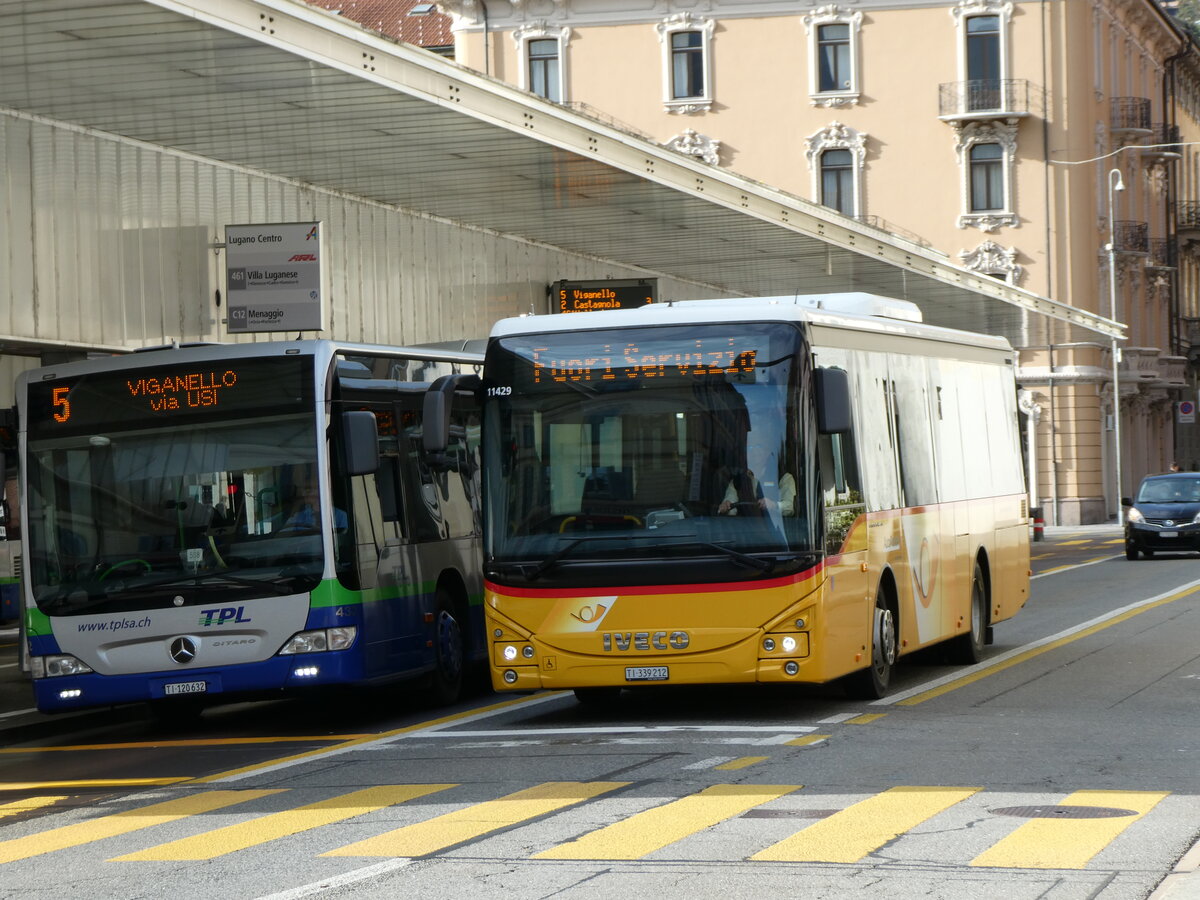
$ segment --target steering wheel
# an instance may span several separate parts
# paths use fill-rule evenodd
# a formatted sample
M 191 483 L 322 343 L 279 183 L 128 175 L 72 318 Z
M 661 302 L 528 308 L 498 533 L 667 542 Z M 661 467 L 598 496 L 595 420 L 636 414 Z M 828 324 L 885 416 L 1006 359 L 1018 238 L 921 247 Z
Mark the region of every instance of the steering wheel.
M 140 565 L 144 566 L 147 573 L 152 571 L 152 566 L 148 561 L 138 558 L 131 558 L 116 563 L 112 565 L 99 576 L 98 580 L 103 581 L 113 572 L 131 565 Z

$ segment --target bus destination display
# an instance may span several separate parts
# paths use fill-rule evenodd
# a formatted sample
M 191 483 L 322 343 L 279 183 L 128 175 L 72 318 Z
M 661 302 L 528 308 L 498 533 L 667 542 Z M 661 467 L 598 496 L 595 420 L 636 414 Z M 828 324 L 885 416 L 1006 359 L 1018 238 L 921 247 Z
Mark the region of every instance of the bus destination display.
M 224 361 L 215 364 L 199 363 L 91 374 L 29 385 L 29 430 L 31 437 L 87 433 L 122 427 L 137 427 L 174 421 L 199 415 L 236 416 L 253 412 L 263 414 L 305 409 L 312 400 L 311 360 L 300 357 Z
M 605 382 L 638 380 L 656 378 L 701 378 L 711 376 L 749 376 L 753 380 L 757 359 L 757 347 L 723 338 L 718 340 L 695 339 L 666 346 L 659 342 L 628 343 L 624 345 L 600 344 L 590 348 L 556 348 L 549 345 L 529 347 L 533 384 L 572 382 Z
M 593 282 L 570 282 L 563 280 L 553 286 L 553 301 L 551 305 L 553 312 L 570 313 L 633 308 L 654 302 L 656 293 L 656 283 L 651 280 L 609 280 Z

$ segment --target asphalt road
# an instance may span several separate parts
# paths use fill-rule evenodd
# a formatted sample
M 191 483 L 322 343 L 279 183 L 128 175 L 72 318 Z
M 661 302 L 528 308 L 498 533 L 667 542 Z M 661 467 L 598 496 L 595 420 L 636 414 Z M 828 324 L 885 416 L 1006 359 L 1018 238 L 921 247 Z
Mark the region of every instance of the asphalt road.
M 0 747 L 0 897 L 394 897 L 590 897 L 1043 898 L 1200 898 L 1195 845 L 1200 835 L 1200 650 L 1200 555 L 1127 562 L 1116 529 L 1055 530 L 1034 547 L 1035 586 L 1027 609 L 1000 627 L 980 666 L 952 668 L 931 655 L 902 665 L 893 694 L 877 703 L 850 702 L 835 685 L 800 689 L 647 689 L 607 712 L 581 707 L 570 694 L 498 695 L 480 692 L 450 710 L 427 710 L 397 691 L 312 703 L 245 704 L 211 711 L 185 731 L 168 731 L 136 713 L 85 717 L 7 732 L 10 745 Z

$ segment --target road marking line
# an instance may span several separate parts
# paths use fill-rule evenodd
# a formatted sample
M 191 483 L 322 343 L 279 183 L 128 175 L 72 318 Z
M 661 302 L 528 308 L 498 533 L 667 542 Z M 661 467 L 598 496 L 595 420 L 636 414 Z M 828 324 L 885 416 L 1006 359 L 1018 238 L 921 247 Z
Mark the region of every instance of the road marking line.
M 562 691 L 505 701 L 476 710 L 466 711 L 379 734 L 374 736 L 348 741 L 333 747 L 317 749 L 271 761 L 251 765 L 195 779 L 190 784 L 228 783 L 259 774 L 275 772 L 292 766 L 338 755 L 365 747 L 387 743 L 427 731 L 435 731 L 455 724 L 480 720 L 509 711 L 516 707 L 528 707 L 559 699 L 566 695 Z
M 1097 564 L 1100 563 L 1122 558 L 1122 554 L 1118 554 L 1093 559 L 1089 561 L 1061 566 L 1052 568 L 1032 576 L 1030 580 L 1035 580 L 1039 578 Z
M 16 815 L 26 812 L 44 808 L 55 804 L 66 799 L 66 796 L 44 796 L 40 797 L 32 797 L 0 805 L 0 818 Z
M 400 828 L 321 854 L 327 857 L 360 856 L 411 857 L 424 856 L 479 837 L 582 802 L 616 789 L 628 786 L 631 782 L 549 782 L 490 801 L 483 802 L 422 822 Z
M 1093 818 L 1039 818 L 1028 821 L 972 861 L 969 865 L 976 867 L 1043 869 L 1083 869 L 1088 861 L 1167 796 L 1169 792 L 1137 792 L 1092 790 L 1075 792 L 1060 802 L 1065 806 L 1098 806 L 1134 810 L 1133 816 Z
M 325 879 L 263 897 L 258 900 L 297 900 L 318 894 L 323 894 L 341 887 L 376 877 L 410 865 L 413 861 L 405 858 L 388 860 Z
M 534 855 L 533 859 L 583 860 L 635 860 L 675 842 L 798 789 L 802 785 L 714 785 L 694 794 L 642 812 L 569 842 Z
M 842 810 L 749 857 L 753 861 L 853 863 L 933 816 L 977 793 L 982 788 L 895 787 Z
M 114 858 L 109 861 L 198 861 L 211 859 L 321 826 L 338 822 L 456 786 L 452 784 L 429 784 L 425 785 L 390 785 L 364 789 L 292 809 L 252 819 Z
M 814 734 L 792 740 L 787 742 L 790 746 L 811 746 L 829 739 L 830 735 L 822 734 Z
M 900 705 L 909 706 L 930 700 L 1019 664 L 1051 650 L 1056 649 L 1130 619 L 1140 614 L 1189 596 L 1200 590 L 1200 579 L 1188 583 L 1171 593 L 1165 593 L 1133 603 L 1010 651 L 993 658 L 914 688 L 871 702 L 872 706 Z
M 704 770 L 714 768 L 719 765 L 730 761 L 734 757 L 724 756 L 719 756 L 715 757 L 710 757 L 681 767 L 682 770 Z
M 158 778 L 94 779 L 24 782 L 0 782 L 0 791 L 18 791 L 81 788 L 79 789 L 144 787 L 175 785 L 190 780 L 186 777 L 162 777 Z
M 741 757 L 713 767 L 719 770 L 740 770 L 767 760 L 771 757 L 763 756 L 753 756 L 751 757 Z
M 886 716 L 886 713 L 874 713 L 870 714 L 864 714 L 856 716 L 847 720 L 845 724 L 852 724 L 859 725 L 871 723 Z
M 210 812 L 279 792 L 283 789 L 253 790 L 210 791 L 146 806 L 6 841 L 0 842 L 0 863 L 6 863 L 125 834 L 190 816 Z
M 678 724 L 671 725 L 641 726 L 643 725 L 582 727 L 507 729 L 472 731 L 439 731 L 432 733 L 420 733 L 409 735 L 414 738 L 460 738 L 504 737 L 528 735 L 650 734 L 683 732 L 700 733 L 760 733 L 767 732 L 778 733 L 783 725 L 761 726 Z M 812 726 L 785 726 L 793 733 L 814 730 Z
M 0 713 L 0 719 L 29 714 L 34 714 L 39 711 L 35 708 L 29 708 L 27 709 L 23 709 L 2 713 Z
M 157 740 L 138 742 L 77 745 L 45 747 L 0 748 L 0 754 L 21 754 L 70 751 L 128 750 L 154 750 L 171 747 L 194 747 L 247 745 L 277 743 L 302 743 L 313 742 L 324 743 L 354 740 L 370 736 L 365 734 L 350 734 L 348 735 L 328 735 L 285 737 L 257 737 L 216 739 Z

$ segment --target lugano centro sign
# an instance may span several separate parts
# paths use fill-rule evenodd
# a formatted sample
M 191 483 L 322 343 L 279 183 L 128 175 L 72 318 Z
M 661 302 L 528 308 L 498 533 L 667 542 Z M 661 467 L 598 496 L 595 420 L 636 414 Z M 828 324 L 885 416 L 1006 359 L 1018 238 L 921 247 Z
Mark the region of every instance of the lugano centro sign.
M 324 324 L 321 267 L 322 251 L 321 222 L 225 225 L 226 285 L 228 301 L 227 327 L 230 333 L 323 330 Z

